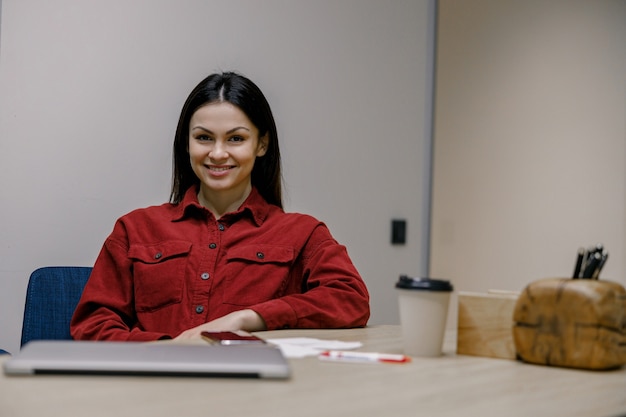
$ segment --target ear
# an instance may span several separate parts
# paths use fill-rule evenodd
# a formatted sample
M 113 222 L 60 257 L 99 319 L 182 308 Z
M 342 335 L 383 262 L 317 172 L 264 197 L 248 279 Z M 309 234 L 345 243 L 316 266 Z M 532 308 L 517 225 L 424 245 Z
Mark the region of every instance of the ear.
M 269 142 L 269 139 L 267 134 L 262 137 L 259 138 L 259 142 L 257 148 L 257 155 L 255 156 L 259 157 L 263 156 L 266 154 Z

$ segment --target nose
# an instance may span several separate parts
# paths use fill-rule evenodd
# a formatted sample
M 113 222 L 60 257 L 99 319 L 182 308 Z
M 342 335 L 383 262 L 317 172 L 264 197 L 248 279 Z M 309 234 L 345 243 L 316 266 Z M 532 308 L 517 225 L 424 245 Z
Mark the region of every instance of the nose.
M 209 158 L 216 161 L 219 161 L 227 159 L 229 155 L 228 154 L 226 147 L 226 145 L 220 141 L 216 141 L 214 145 L 210 150 L 208 154 Z

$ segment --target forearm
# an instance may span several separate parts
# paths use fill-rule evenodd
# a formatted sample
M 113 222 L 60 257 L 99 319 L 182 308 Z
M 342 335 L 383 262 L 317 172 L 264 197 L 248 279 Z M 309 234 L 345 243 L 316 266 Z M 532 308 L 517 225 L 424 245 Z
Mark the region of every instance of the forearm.
M 326 289 L 315 289 L 303 294 L 294 294 L 249 307 L 258 313 L 265 321 L 267 330 L 294 328 L 345 328 L 362 327 L 366 325 L 370 315 L 369 298 L 366 294 L 337 292 L 333 294 Z
M 76 309 L 70 325 L 70 330 L 72 338 L 76 340 L 97 340 L 120 341 L 151 341 L 171 338 L 171 335 L 159 332 L 144 331 L 136 327 L 131 328 L 116 314 L 103 307 L 91 311 L 88 306 L 83 305 Z

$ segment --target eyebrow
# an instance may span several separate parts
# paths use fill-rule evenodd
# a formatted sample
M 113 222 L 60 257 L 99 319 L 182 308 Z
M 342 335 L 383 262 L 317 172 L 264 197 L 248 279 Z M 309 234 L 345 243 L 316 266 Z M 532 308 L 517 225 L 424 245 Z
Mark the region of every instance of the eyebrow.
M 238 126 L 227 131 L 226 134 L 230 134 L 242 129 L 247 131 L 250 132 L 250 129 L 247 128 L 243 126 Z M 201 126 L 196 126 L 191 129 L 193 131 L 198 129 L 206 132 L 210 134 L 215 134 L 212 131 Z

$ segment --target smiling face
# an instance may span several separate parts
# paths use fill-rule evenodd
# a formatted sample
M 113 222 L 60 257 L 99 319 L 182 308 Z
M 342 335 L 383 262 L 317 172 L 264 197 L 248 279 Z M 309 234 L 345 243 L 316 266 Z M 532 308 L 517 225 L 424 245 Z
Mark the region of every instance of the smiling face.
M 202 106 L 195 111 L 190 121 L 188 147 L 191 166 L 196 176 L 200 179 L 201 185 L 199 197 L 201 204 L 208 203 L 213 206 L 222 206 L 244 201 L 251 191 L 251 174 L 256 158 L 265 154 L 267 146 L 267 138 L 259 138 L 258 130 L 241 110 L 233 104 L 226 102 L 217 102 Z

